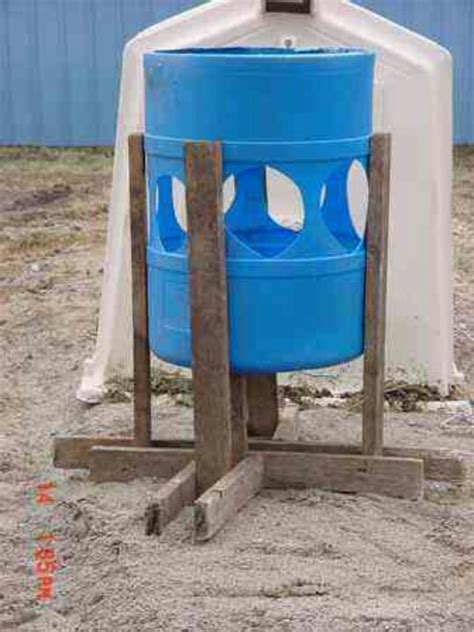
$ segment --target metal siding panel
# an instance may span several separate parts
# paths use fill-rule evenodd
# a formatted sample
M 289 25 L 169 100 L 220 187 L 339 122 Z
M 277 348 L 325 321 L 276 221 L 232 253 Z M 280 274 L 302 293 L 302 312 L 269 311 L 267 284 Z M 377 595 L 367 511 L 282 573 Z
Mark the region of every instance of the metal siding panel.
M 463 76 L 463 82 L 460 88 L 467 99 L 469 104 L 468 113 L 468 123 L 466 127 L 466 131 L 462 130 L 464 135 L 467 131 L 467 136 L 474 144 L 474 45 L 473 41 L 474 25 L 474 3 L 470 2 L 468 5 L 469 14 L 467 18 L 470 30 L 469 38 L 468 39 L 470 46 L 470 53 L 467 58 L 466 63 L 466 70 Z
M 0 144 L 35 144 L 70 145 L 112 144 L 114 139 L 122 53 L 125 42 L 141 30 L 154 23 L 189 7 L 200 4 L 201 0 L 85 0 L 0 0 Z
M 37 23 L 38 53 L 36 62 L 39 91 L 39 97 L 38 104 L 43 114 L 41 127 L 36 128 L 35 139 L 44 144 L 58 144 L 67 134 L 67 118 L 68 100 L 65 100 L 64 88 L 65 76 L 65 43 L 62 31 L 61 13 L 58 0 L 45 0 L 37 5 L 38 17 Z
M 149 7 L 142 1 L 131 3 L 126 0 L 119 0 L 121 7 L 121 12 L 123 23 L 123 36 L 125 41 L 127 41 L 144 28 L 147 16 L 146 9 Z
M 96 4 L 96 21 L 95 38 L 100 42 L 96 59 L 98 109 L 96 114 L 97 118 L 98 133 L 97 144 L 109 144 L 115 135 L 117 100 L 120 76 L 121 60 L 121 51 L 123 38 L 122 33 L 122 18 L 118 2 L 108 0 Z
M 454 104 L 455 142 L 462 142 L 465 138 L 474 141 L 474 123 L 472 113 L 472 107 L 474 95 L 474 75 L 472 71 L 472 61 L 474 54 L 474 46 L 472 42 L 472 37 L 474 30 L 472 4 L 471 0 L 456 0 L 459 7 L 459 13 L 453 11 L 449 0 L 442 0 L 442 12 L 440 24 L 440 38 L 444 44 L 453 53 L 454 65 Z M 462 15 L 467 19 L 459 19 Z
M 122 51 L 125 41 L 149 25 L 202 2 L 201 0 L 70 0 L 0 0 L 0 144 L 57 144 L 61 145 L 108 144 L 113 143 Z M 437 41 L 453 53 L 455 93 L 455 141 L 460 142 L 474 142 L 474 47 L 471 39 L 474 28 L 474 2 L 470 0 L 353 0 L 369 9 Z
M 474 143 L 474 46 L 473 42 L 474 24 L 474 0 L 355 0 L 353 1 L 437 42 L 449 50 L 453 54 L 454 102 L 454 142 L 459 143 Z
M 14 142 L 26 144 L 35 137 L 38 127 L 37 93 L 35 94 L 36 83 L 34 77 L 35 68 L 33 62 L 36 58 L 36 53 L 34 49 L 33 24 L 33 12 L 28 11 L 27 0 L 7 0 L 7 22 L 10 38 L 10 47 L 11 97 L 12 102 L 11 115 L 11 130 L 14 137 Z M 32 5 L 28 3 L 30 10 Z
M 191 2 L 184 2 L 184 3 L 179 0 L 162 0 L 162 1 L 153 5 L 154 10 L 153 13 L 153 17 L 155 22 L 161 21 L 177 13 L 185 10 L 187 4 L 188 8 Z
M 69 47 L 68 66 L 68 88 L 70 99 L 69 103 L 71 126 L 71 136 L 66 140 L 66 144 L 82 145 L 94 143 L 98 137 L 96 120 L 97 106 L 96 80 L 95 73 L 95 58 L 94 17 L 92 13 L 92 4 L 90 0 L 69 0 L 66 15 L 66 33 Z
M 14 136 L 11 97 L 12 93 L 11 78 L 10 43 L 8 17 L 8 7 L 6 2 L 0 2 L 0 105 L 0 144 L 8 144 L 13 142 Z

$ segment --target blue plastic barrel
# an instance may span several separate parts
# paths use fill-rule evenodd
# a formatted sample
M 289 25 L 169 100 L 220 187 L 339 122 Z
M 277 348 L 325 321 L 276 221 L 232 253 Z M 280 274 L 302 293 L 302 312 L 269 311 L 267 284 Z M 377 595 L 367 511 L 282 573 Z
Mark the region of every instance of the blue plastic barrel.
M 374 55 L 368 51 L 343 49 L 292 50 L 267 48 L 223 48 L 161 51 L 145 55 L 146 107 L 146 147 L 149 208 L 148 276 L 150 344 L 156 356 L 180 366 L 191 366 L 191 351 L 186 230 L 178 219 L 172 181 L 185 184 L 184 145 L 187 140 L 222 141 L 225 181 L 233 177 L 235 192 L 225 216 L 229 310 L 230 358 L 234 372 L 263 373 L 316 368 L 342 363 L 363 354 L 365 264 L 366 258 L 364 234 L 356 228 L 349 209 L 347 187 L 349 169 L 356 160 L 367 170 L 372 121 L 372 103 Z M 300 192 L 305 218 L 297 228 L 282 225 L 269 215 L 266 176 L 268 167 L 291 179 Z

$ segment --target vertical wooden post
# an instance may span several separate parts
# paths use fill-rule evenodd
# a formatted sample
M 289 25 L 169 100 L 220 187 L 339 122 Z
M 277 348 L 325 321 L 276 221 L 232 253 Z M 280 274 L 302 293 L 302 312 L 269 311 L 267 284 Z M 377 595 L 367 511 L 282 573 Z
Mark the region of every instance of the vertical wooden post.
M 232 463 L 231 389 L 230 384 L 227 294 L 225 255 L 225 240 L 222 209 L 222 154 L 220 143 L 188 142 L 185 149 L 187 189 L 186 194 L 188 225 L 191 321 L 192 339 L 195 443 L 196 474 L 197 494 L 201 494 L 231 469 Z
M 230 373 L 232 418 L 232 461 L 234 467 L 244 457 L 248 450 L 248 438 L 247 433 L 249 414 L 248 401 L 247 380 L 246 376 Z
M 372 137 L 369 182 L 369 203 L 367 223 L 367 261 L 366 284 L 364 380 L 363 435 L 362 443 L 363 453 L 367 455 L 381 455 L 383 450 L 384 383 L 385 371 L 386 290 L 387 286 L 387 263 L 390 191 L 391 140 L 390 134 L 377 134 Z
M 277 379 L 276 374 L 268 374 L 266 375 L 247 375 L 248 421 L 248 432 L 250 436 L 265 437 L 272 438 L 278 426 L 278 402 Z M 261 167 L 261 191 L 265 206 L 268 208 L 268 186 L 267 171 L 266 167 Z
M 129 179 L 130 201 L 131 253 L 133 313 L 133 349 L 134 371 L 134 445 L 141 447 L 147 447 L 151 445 L 151 403 L 150 380 L 150 356 L 148 327 L 147 269 L 146 265 L 147 231 L 145 161 L 143 135 L 139 134 L 134 134 L 129 137 Z
M 278 403 L 277 380 L 276 374 L 271 374 L 267 375 L 247 375 L 247 390 L 249 418 L 248 429 L 249 435 L 261 437 L 272 437 L 276 430 L 279 422 L 278 413 Z

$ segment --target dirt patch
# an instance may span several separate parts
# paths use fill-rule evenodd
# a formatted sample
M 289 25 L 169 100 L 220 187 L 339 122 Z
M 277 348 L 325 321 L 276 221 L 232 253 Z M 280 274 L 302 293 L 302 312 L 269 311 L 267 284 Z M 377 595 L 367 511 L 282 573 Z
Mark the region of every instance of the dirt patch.
M 191 378 L 184 375 L 180 371 L 173 372 L 169 372 L 157 367 L 153 367 L 151 373 L 151 388 L 152 394 L 156 396 L 167 395 L 180 401 L 187 397 L 189 398 L 190 405 L 192 405 L 192 383 Z M 132 401 L 133 383 L 131 379 L 124 378 L 111 380 L 106 387 L 107 392 L 106 399 L 107 402 L 116 403 Z
M 456 402 L 467 396 L 465 388 L 457 386 L 452 386 L 447 396 L 442 396 L 437 388 L 426 385 L 416 385 L 404 383 L 393 383 L 387 382 L 384 391 L 384 397 L 387 411 L 400 412 L 424 412 L 423 404 L 430 402 Z M 286 402 L 290 402 L 297 405 L 300 410 L 307 410 L 316 407 L 329 398 L 334 398 L 334 403 L 339 408 L 354 412 L 361 412 L 364 401 L 363 391 L 342 393 L 335 397 L 335 393 L 327 388 L 316 388 L 307 383 L 303 385 L 287 384 L 279 385 L 278 390 L 279 407 L 283 408 Z M 169 395 L 176 402 L 186 405 L 192 406 L 193 401 L 192 382 L 191 377 L 186 375 L 179 371 L 173 372 L 154 365 L 151 372 L 151 391 L 154 396 Z M 124 378 L 116 378 L 109 381 L 106 387 L 105 401 L 111 403 L 132 402 L 133 384 L 132 379 Z
M 0 287 L 2 304 L 0 318 L 0 532 L 3 568 L 0 595 L 0 628 L 30 631 L 75 631 L 238 630 L 333 631 L 376 630 L 456 631 L 474 630 L 474 499 L 457 494 L 449 485 L 431 485 L 424 500 L 418 503 L 368 496 L 357 497 L 314 491 L 263 492 L 210 544 L 196 547 L 192 542 L 192 515 L 186 510 L 160 539 L 145 537 L 144 516 L 161 483 L 152 479 L 126 484 L 91 485 L 85 472 L 62 472 L 51 468 L 51 443 L 58 434 L 128 434 L 131 429 L 130 383 L 118 384 L 108 404 L 90 409 L 74 399 L 84 358 L 90 356 L 95 342 L 112 162 L 110 150 L 0 149 Z M 474 149 L 462 148 L 456 152 L 454 235 L 455 241 L 456 359 L 472 390 L 474 354 L 473 246 Z M 387 443 L 474 450 L 474 425 L 467 419 L 445 415 L 388 413 Z M 157 438 L 192 437 L 189 379 L 157 373 L 154 379 L 153 424 Z M 360 441 L 360 418 L 350 410 L 314 410 L 302 410 L 297 430 L 299 440 Z M 53 534 L 59 566 L 55 575 L 56 597 L 48 605 L 38 605 L 32 568 L 35 540 L 44 530 Z M 55 481 L 54 502 L 47 509 L 34 503 L 34 493 L 39 481 Z M 391 385 L 396 390 L 385 395 L 403 402 L 432 396 L 424 391 L 414 394 L 401 385 Z M 282 390 L 282 396 L 301 403 L 308 392 Z
M 68 197 L 72 194 L 72 188 L 69 184 L 63 183 L 56 183 L 49 187 L 43 189 L 39 189 L 28 193 L 18 198 L 5 208 L 6 212 L 10 210 L 15 211 L 30 210 L 35 207 L 48 205 Z

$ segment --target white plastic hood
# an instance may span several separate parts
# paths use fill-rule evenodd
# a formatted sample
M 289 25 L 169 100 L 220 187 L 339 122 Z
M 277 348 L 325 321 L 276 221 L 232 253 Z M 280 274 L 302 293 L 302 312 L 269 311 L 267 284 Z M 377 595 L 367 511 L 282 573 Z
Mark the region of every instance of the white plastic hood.
M 93 359 L 87 360 L 78 398 L 87 401 L 100 401 L 104 382 L 112 375 L 130 375 L 132 367 L 131 278 L 129 248 L 127 135 L 143 130 L 143 86 L 142 57 L 145 52 L 160 48 L 176 48 L 195 45 L 281 45 L 288 41 L 297 47 L 334 45 L 368 47 L 377 53 L 374 130 L 393 133 L 393 159 L 388 302 L 387 355 L 388 374 L 411 382 L 436 384 L 444 393 L 454 380 L 453 345 L 451 214 L 452 155 L 452 68 L 450 54 L 438 45 L 345 0 L 313 0 L 312 15 L 265 13 L 262 0 L 215 0 L 151 27 L 132 39 L 125 47 L 118 120 L 115 161 L 107 240 L 107 248 L 97 344 Z

